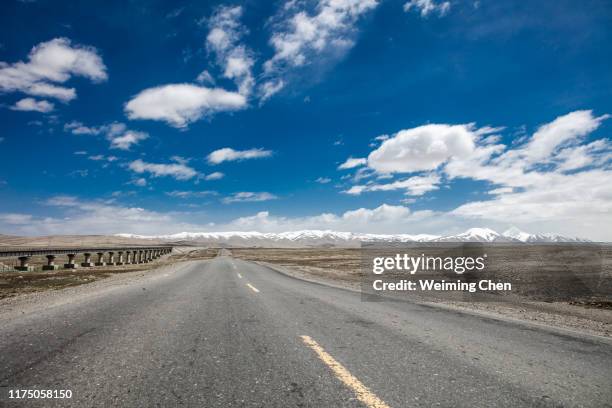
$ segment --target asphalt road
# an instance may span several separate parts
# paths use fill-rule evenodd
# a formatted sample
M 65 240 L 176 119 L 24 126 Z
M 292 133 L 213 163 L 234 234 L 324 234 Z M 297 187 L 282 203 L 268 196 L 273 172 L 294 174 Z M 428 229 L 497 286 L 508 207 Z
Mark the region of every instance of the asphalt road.
M 166 407 L 176 406 L 205 407 L 381 407 L 438 406 L 451 407 L 612 406 L 612 344 L 607 341 L 404 302 L 362 302 L 359 294 L 291 278 L 268 268 L 222 255 L 214 260 L 189 263 L 121 284 L 101 289 L 83 287 L 86 294 L 52 306 L 44 302 L 17 317 L 0 317 L 0 404 L 4 406 L 67 406 Z M 69 389 L 73 393 L 71 400 L 7 400 L 10 389 Z

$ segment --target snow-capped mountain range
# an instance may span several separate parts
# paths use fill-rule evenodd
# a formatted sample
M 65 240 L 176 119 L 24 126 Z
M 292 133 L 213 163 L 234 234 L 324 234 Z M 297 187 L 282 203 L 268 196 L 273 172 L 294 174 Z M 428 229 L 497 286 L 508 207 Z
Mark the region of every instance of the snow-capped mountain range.
M 441 236 L 425 234 L 374 234 L 343 232 L 328 230 L 306 230 L 277 233 L 245 232 L 238 231 L 222 232 L 184 232 L 167 235 L 156 235 L 152 236 L 129 234 L 115 234 L 125 238 L 153 239 L 173 243 L 183 243 L 213 245 L 275 247 L 322 247 L 326 246 L 351 247 L 358 246 L 360 242 L 462 242 L 533 243 L 592 242 L 585 239 L 549 234 L 530 234 L 513 227 L 501 234 L 491 229 L 485 228 L 472 228 L 458 235 Z

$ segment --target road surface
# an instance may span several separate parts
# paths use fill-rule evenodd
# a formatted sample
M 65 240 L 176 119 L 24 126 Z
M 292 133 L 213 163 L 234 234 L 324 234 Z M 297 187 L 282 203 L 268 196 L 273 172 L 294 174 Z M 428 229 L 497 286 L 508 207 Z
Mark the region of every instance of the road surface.
M 0 404 L 4 406 L 231 407 L 431 407 L 611 406 L 612 402 L 612 345 L 608 341 L 403 302 L 362 302 L 358 293 L 297 280 L 260 265 L 221 255 L 213 260 L 187 263 L 149 273 L 141 278 L 102 288 L 82 286 L 81 293 L 59 304 L 42 301 L 16 317 L 14 313 L 0 316 Z M 11 389 L 48 389 L 73 391 L 71 400 L 19 401 L 6 399 Z

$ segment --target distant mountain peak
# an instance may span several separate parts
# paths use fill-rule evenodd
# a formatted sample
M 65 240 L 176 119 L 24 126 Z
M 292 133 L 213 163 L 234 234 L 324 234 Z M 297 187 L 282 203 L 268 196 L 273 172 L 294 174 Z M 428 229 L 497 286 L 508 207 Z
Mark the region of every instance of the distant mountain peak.
M 471 228 L 464 232 L 456 235 L 441 236 L 426 234 L 376 234 L 345 232 L 330 230 L 300 230 L 275 233 L 265 233 L 253 231 L 197 232 L 183 232 L 174 234 L 149 236 L 130 234 L 115 234 L 125 238 L 154 239 L 163 240 L 169 242 L 186 242 L 207 245 L 247 246 L 276 247 L 319 247 L 332 246 L 343 247 L 356 247 L 362 242 L 391 242 L 395 243 L 408 242 L 510 242 L 536 243 L 559 242 L 591 242 L 583 239 L 566 237 L 552 234 L 529 234 L 515 227 L 510 228 L 501 234 L 489 228 Z
M 528 241 L 532 235 L 526 232 L 525 232 L 514 226 L 513 226 L 508 229 L 501 234 L 509 238 L 512 238 L 522 242 L 528 242 Z
M 493 230 L 489 228 L 471 228 L 466 231 L 462 233 L 456 235 L 444 236 L 435 240 L 438 242 L 507 242 L 512 241 L 512 239 L 504 236 Z

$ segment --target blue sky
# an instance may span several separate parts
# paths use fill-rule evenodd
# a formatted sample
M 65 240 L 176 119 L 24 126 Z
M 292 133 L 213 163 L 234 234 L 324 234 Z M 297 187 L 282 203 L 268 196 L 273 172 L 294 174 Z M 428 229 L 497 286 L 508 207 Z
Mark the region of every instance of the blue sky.
M 312 228 L 384 233 L 453 233 L 475 225 L 503 229 L 515 225 L 530 232 L 551 232 L 612 240 L 603 226 L 612 223 L 610 123 L 612 108 L 612 6 L 606 1 L 537 1 L 338 0 L 255 2 L 71 2 L 3 1 L 0 19 L 0 232 L 14 234 L 109 233 L 131 232 L 148 234 L 206 230 L 245 230 L 278 231 Z

